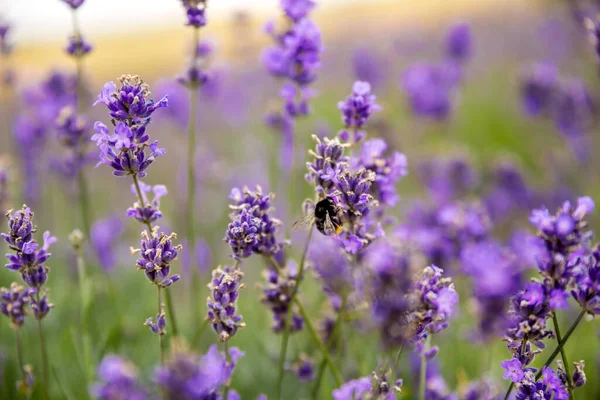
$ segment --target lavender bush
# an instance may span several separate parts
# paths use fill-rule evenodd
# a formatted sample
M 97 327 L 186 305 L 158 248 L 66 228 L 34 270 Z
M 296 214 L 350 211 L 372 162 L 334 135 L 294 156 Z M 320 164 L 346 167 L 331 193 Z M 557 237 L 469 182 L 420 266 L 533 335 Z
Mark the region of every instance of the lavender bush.
M 259 19 L 259 5 L 237 10 L 232 25 L 222 24 L 222 5 L 205 0 L 174 0 L 165 3 L 181 20 L 169 34 L 135 33 L 133 13 L 127 39 L 106 41 L 90 21 L 95 4 L 81 0 L 62 0 L 53 5 L 71 18 L 62 68 L 33 74 L 27 60 L 38 55 L 17 33 L 26 22 L 0 14 L 1 128 L 0 201 L 9 223 L 3 233 L 7 262 L 0 274 L 0 385 L 0 398 L 137 400 L 280 399 L 556 400 L 600 398 L 600 346 L 600 246 L 595 238 L 598 181 L 596 161 L 598 24 L 594 8 L 571 1 L 569 11 L 555 4 L 541 15 L 472 17 L 472 21 L 446 21 L 422 32 L 394 17 L 399 6 L 385 0 L 336 5 L 310 0 L 282 0 Z M 99 83 L 108 72 L 119 80 Z M 180 76 L 171 77 L 178 65 L 186 65 Z M 172 48 L 186 49 L 177 60 Z M 96 32 L 91 45 L 85 32 Z M 138 12 L 152 9 L 149 1 Z

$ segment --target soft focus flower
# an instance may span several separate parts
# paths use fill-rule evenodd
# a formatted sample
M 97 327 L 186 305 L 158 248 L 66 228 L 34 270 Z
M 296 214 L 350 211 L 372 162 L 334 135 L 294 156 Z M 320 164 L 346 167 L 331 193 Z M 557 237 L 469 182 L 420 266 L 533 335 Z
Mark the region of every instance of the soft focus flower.
M 24 323 L 24 319 L 26 314 L 25 306 L 30 302 L 31 296 L 36 293 L 36 289 L 26 288 L 15 283 L 12 283 L 9 289 L 5 288 L 0 288 L 0 312 L 9 318 L 11 326 L 16 329 L 21 327 Z
M 549 113 L 552 108 L 552 103 L 558 83 L 558 73 L 555 65 L 542 63 L 532 66 L 524 75 L 521 82 L 521 94 L 523 109 L 528 115 L 533 116 Z
M 239 359 L 244 353 L 235 347 L 228 350 L 230 362 L 224 353 L 219 352 L 216 345 L 212 345 L 206 354 L 199 358 L 195 355 L 182 348 L 176 348 L 167 363 L 156 370 L 155 381 L 167 400 L 194 400 L 217 399 L 221 386 L 227 384 L 231 377 Z
M 309 357 L 304 354 L 300 354 L 298 361 L 293 364 L 293 370 L 297 377 L 299 378 L 300 382 L 305 383 L 313 380 L 315 376 L 314 363 Z
M 289 79 L 300 85 L 306 85 L 314 81 L 317 77 L 316 73 L 321 67 L 321 55 L 323 48 L 320 30 L 311 20 L 304 18 L 293 24 L 290 30 L 281 35 L 272 34 L 276 46 L 269 47 L 264 52 L 262 57 L 264 65 L 271 74 Z
M 186 11 L 187 19 L 187 25 L 197 28 L 205 26 L 207 24 L 206 13 L 206 0 L 182 0 L 183 5 Z
M 274 209 L 270 206 L 273 195 L 263 195 L 261 187 L 257 187 L 255 192 L 246 187 L 241 191 L 235 188 L 231 191 L 230 198 L 234 203 L 229 206 L 232 210 L 228 227 L 224 240 L 229 244 L 236 259 L 248 257 L 255 253 L 268 256 L 274 254 L 280 249 L 281 245 L 276 238 L 277 227 L 282 223 L 271 215 Z
M 105 271 L 110 271 L 116 266 L 117 262 L 115 250 L 116 245 L 119 243 L 124 230 L 123 224 L 120 218 L 116 217 L 110 217 L 105 219 L 96 221 L 91 228 L 90 237 L 91 243 L 95 251 L 101 266 Z
M 388 146 L 385 140 L 380 138 L 376 138 L 364 142 L 359 156 L 356 160 L 354 167 L 359 168 L 363 168 L 375 172 L 375 178 L 371 188 L 371 193 L 376 200 L 390 207 L 394 207 L 397 203 L 399 199 L 396 189 L 397 183 L 402 177 L 407 175 L 408 162 L 405 155 L 396 151 L 391 154 L 387 157 L 385 156 Z
M 399 391 L 398 384 L 393 390 L 387 382 L 385 376 L 380 380 L 374 373 L 374 377 L 365 377 L 349 381 L 345 383 L 340 388 L 333 390 L 332 394 L 333 400 L 364 399 L 394 400 L 396 397 L 394 391 Z
M 452 158 L 437 158 L 420 163 L 417 167 L 417 173 L 420 179 L 426 186 L 430 194 L 436 202 L 440 204 L 457 200 L 475 188 L 479 182 L 479 177 L 477 173 L 466 158 L 460 157 L 454 157 Z
M 272 328 L 274 332 L 280 333 L 285 331 L 287 322 L 287 316 L 289 308 L 294 306 L 291 303 L 292 294 L 297 283 L 297 265 L 288 262 L 287 266 L 279 272 L 272 268 L 266 269 L 263 273 L 266 281 L 262 288 L 264 293 L 261 298 L 261 302 L 270 308 L 273 314 L 273 321 Z M 293 309 L 291 319 L 290 332 L 300 331 L 304 325 L 304 319 Z
M 281 6 L 286 16 L 292 20 L 296 22 L 307 16 L 308 14 L 316 4 L 313 0 L 280 0 Z
M 139 252 L 141 256 L 136 262 L 138 270 L 144 270 L 147 278 L 154 284 L 162 288 L 170 286 L 179 280 L 180 276 L 176 274 L 169 276 L 171 269 L 171 264 L 177 257 L 182 248 L 181 245 L 175 246 L 171 241 L 178 236 L 174 233 L 167 235 L 164 233 L 159 233 L 159 227 L 156 225 L 150 233 L 146 230 L 142 232 L 141 249 L 131 249 L 132 256 Z
M 453 60 L 460 62 L 468 61 L 472 54 L 473 42 L 471 30 L 469 25 L 465 23 L 460 23 L 451 27 L 447 33 L 446 40 L 446 56 Z
M 85 56 L 90 53 L 93 49 L 92 45 L 84 39 L 81 34 L 75 34 L 68 37 L 68 44 L 65 50 L 69 55 L 76 57 L 81 57 Z
M 208 313 L 207 318 L 212 324 L 213 328 L 218 335 L 220 341 L 225 342 L 235 335 L 240 327 L 244 327 L 245 323 L 241 322 L 242 316 L 237 313 L 237 300 L 239 296 L 239 291 L 244 285 L 240 283 L 244 273 L 227 266 L 213 270 L 211 283 L 208 286 L 211 291 L 212 299 L 210 296 L 207 300 Z
M 377 55 L 371 48 L 365 46 L 357 48 L 353 53 L 352 62 L 354 77 L 361 81 L 369 82 L 373 88 L 378 89 L 384 85 L 388 77 L 388 66 L 385 60 Z
M 417 281 L 415 285 L 415 291 L 411 293 L 410 298 L 413 309 L 409 317 L 410 322 L 416 326 L 415 339 L 426 337 L 427 333 L 436 333 L 444 329 L 448 326 L 448 321 L 454 312 L 455 307 L 458 303 L 458 296 L 451 278 L 442 276 L 443 270 L 433 265 L 427 267 L 423 270 L 422 275 Z
M 382 109 L 376 102 L 376 96 L 371 93 L 371 86 L 368 82 L 356 81 L 353 85 L 351 94 L 345 100 L 338 103 L 338 107 L 342 113 L 342 118 L 347 129 L 352 129 L 357 130 L 361 128 L 365 125 L 372 113 L 376 112 Z
M 64 2 L 74 10 L 80 7 L 84 2 L 84 0 L 61 0 Z
M 116 355 L 106 355 L 103 359 L 97 370 L 100 381 L 95 383 L 91 389 L 91 394 L 95 399 L 102 400 L 145 400 L 147 396 L 141 384 L 139 383 L 136 368 L 132 363 Z
M 329 291 L 339 296 L 345 293 L 351 289 L 353 283 L 350 265 L 344 253 L 333 239 L 325 235 L 314 240 L 309 249 L 308 254 L 308 260 L 323 283 L 325 288 Z

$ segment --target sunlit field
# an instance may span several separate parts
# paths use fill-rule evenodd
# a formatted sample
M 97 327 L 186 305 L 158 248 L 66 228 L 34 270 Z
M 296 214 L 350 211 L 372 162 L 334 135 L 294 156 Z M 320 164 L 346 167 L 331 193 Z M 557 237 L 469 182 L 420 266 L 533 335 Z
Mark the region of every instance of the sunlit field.
M 594 233 L 600 222 L 594 202 L 600 201 L 599 123 L 600 5 L 593 1 L 361 1 L 275 0 L 239 3 L 195 0 L 138 1 L 122 4 L 131 26 L 93 0 L 52 0 L 38 4 L 46 19 L 23 11 L 20 2 L 6 2 L 0 9 L 0 145 L 0 204 L 8 219 L 1 230 L 7 262 L 0 274 L 0 399 L 183 399 L 375 399 L 546 400 L 600 399 L 600 251 Z

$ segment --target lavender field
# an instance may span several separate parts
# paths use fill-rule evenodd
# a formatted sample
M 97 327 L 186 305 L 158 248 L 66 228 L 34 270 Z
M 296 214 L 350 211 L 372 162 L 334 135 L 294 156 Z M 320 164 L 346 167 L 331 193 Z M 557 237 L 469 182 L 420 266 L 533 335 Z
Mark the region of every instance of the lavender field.
M 13 0 L 0 4 L 0 205 L 7 217 L 0 231 L 7 264 L 0 273 L 0 399 L 202 400 L 217 399 L 308 399 L 523 400 L 600 399 L 600 247 L 594 233 L 600 226 L 600 164 L 593 149 L 600 149 L 600 1 L 452 1 L 206 0 L 115 1 L 83 0 Z

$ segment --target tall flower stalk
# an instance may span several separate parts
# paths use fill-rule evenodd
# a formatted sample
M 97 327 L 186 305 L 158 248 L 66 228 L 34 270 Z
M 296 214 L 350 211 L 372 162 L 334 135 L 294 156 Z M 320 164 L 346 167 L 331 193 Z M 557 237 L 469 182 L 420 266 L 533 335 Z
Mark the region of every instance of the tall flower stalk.
M 187 199 L 185 220 L 186 225 L 188 252 L 191 255 L 195 254 L 195 210 L 196 176 L 195 166 L 196 156 L 196 125 L 198 102 L 198 89 L 207 81 L 207 74 L 201 69 L 200 28 L 205 26 L 207 22 L 206 15 L 206 0 L 182 0 L 187 16 L 187 26 L 192 27 L 192 55 L 190 63 L 185 75 L 177 80 L 189 90 L 189 108 L 187 155 Z M 201 314 L 198 312 L 199 302 L 197 297 L 200 292 L 199 284 L 198 269 L 190 266 L 190 296 L 193 321 Z
M 166 194 L 166 188 L 161 185 L 151 187 L 138 180 L 147 176 L 147 169 L 157 157 L 164 155 L 165 150 L 158 147 L 158 141 L 151 142 L 147 129 L 152 115 L 157 109 L 168 106 L 168 96 L 163 97 L 157 104 L 150 97 L 149 86 L 137 75 L 123 75 L 120 79 L 120 88 L 111 81 L 105 84 L 95 104 L 102 103 L 107 107 L 115 131 L 112 135 L 107 127 L 99 121 L 93 126 L 97 133 L 92 138 L 100 149 L 100 164 L 105 164 L 111 167 L 115 176 L 131 176 L 133 181 L 132 190 L 137 197 L 137 201 L 127 212 L 128 216 L 145 225 L 147 229 L 142 232 L 141 249 L 132 249 L 132 254 L 140 253 L 141 257 L 136 262 L 138 270 L 143 270 L 151 283 L 157 287 L 158 305 L 156 319 L 148 318 L 145 323 L 151 331 L 159 336 L 161 358 L 164 362 L 164 347 L 163 338 L 166 333 L 166 317 L 162 302 L 162 292 L 164 288 L 167 306 L 173 326 L 174 335 L 177 335 L 174 309 L 167 288 L 180 279 L 180 275 L 170 275 L 172 262 L 176 259 L 182 247 L 174 245 L 171 241 L 178 236 L 174 233 L 168 235 L 159 231 L 159 227 L 151 224 L 163 216 L 158 207 L 160 197 Z M 156 194 L 154 200 L 149 203 L 146 193 L 151 190 Z
M 48 362 L 46 343 L 42 322 L 53 306 L 47 299 L 47 291 L 41 293 L 41 288 L 47 282 L 49 269 L 45 264 L 50 257 L 49 246 L 57 240 L 47 231 L 43 234 L 44 241 L 41 249 L 33 235 L 37 232 L 37 228 L 33 223 L 33 213 L 25 204 L 22 209 L 13 213 L 7 211 L 8 225 L 9 229 L 8 233 L 2 233 L 2 237 L 8 245 L 11 252 L 6 255 L 9 262 L 5 267 L 10 270 L 19 272 L 23 280 L 30 289 L 28 299 L 30 307 L 37 322 L 39 335 L 42 367 L 42 380 L 44 384 L 45 397 L 48 398 L 49 389 Z

